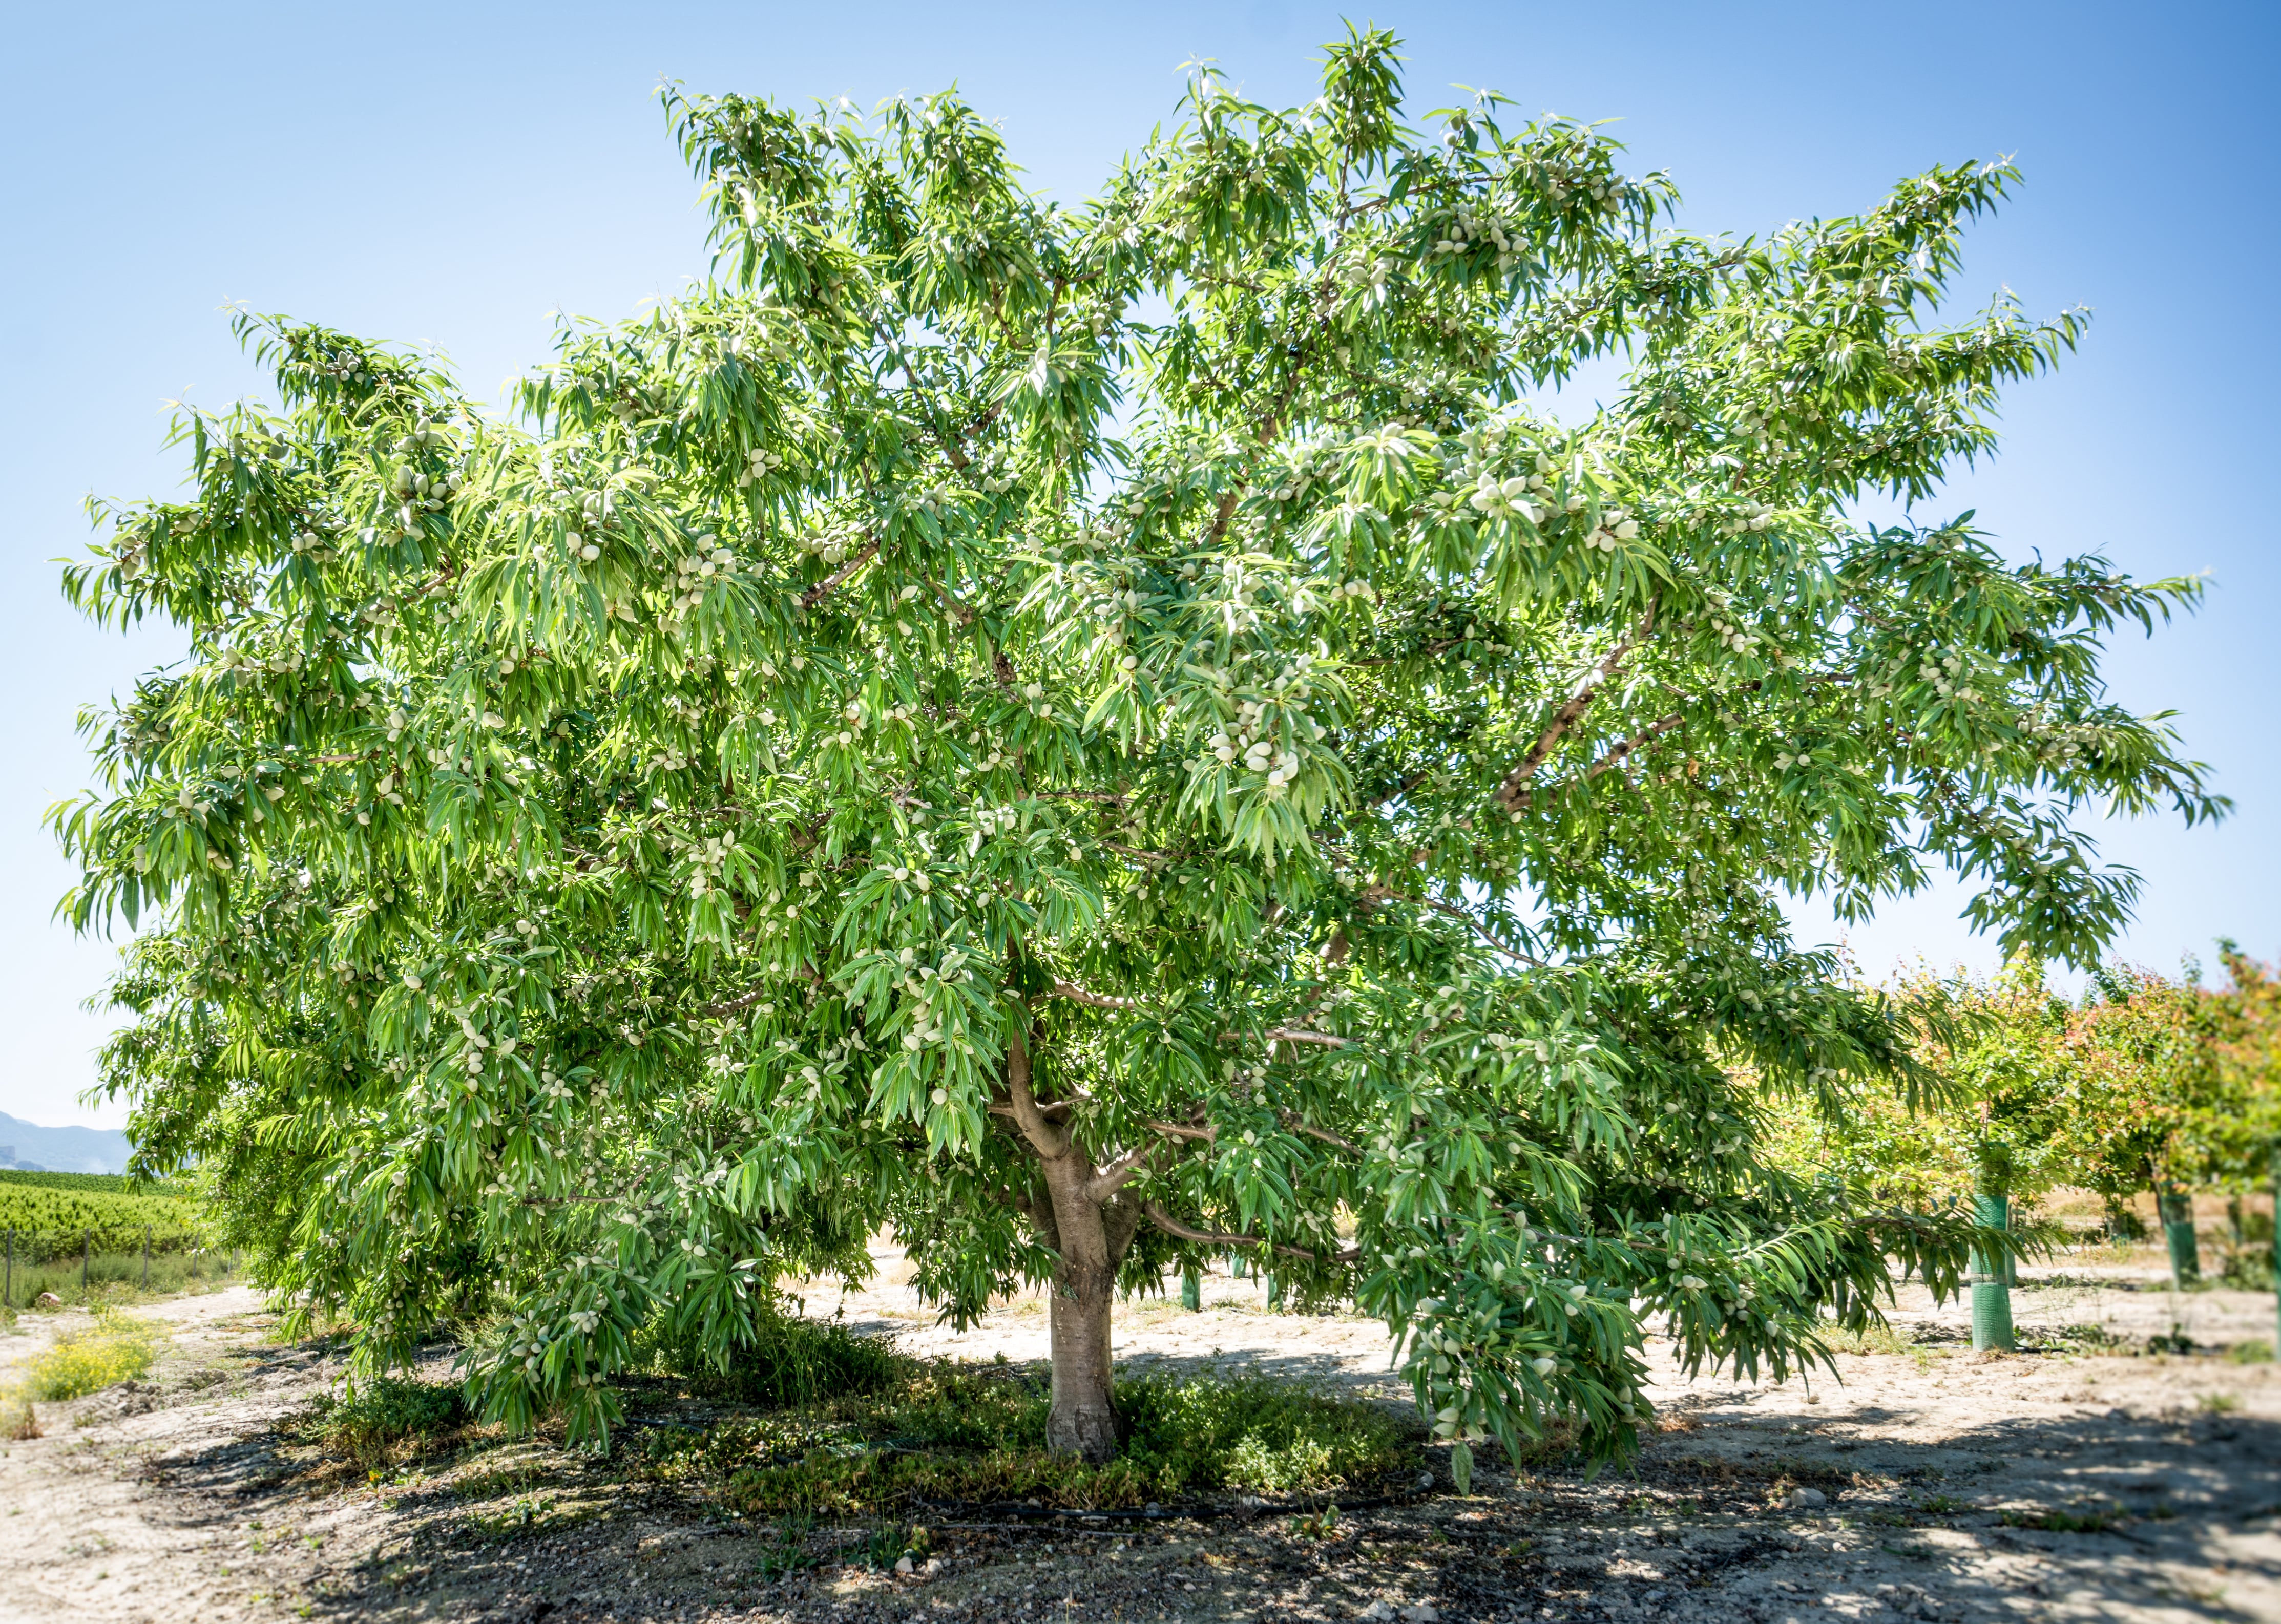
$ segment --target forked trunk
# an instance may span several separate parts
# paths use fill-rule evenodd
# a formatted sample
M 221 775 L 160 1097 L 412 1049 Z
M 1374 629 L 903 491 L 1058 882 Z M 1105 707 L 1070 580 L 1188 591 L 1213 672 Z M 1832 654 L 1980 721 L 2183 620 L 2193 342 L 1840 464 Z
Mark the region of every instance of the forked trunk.
M 1117 1270 L 1138 1226 L 1140 1209 L 1118 1191 L 1140 1163 L 1130 1156 L 1104 1177 L 1068 1130 L 1051 1122 L 1032 1092 L 1028 1033 L 1017 1030 L 1008 1046 L 1008 1109 L 1037 1158 L 1045 1189 L 1025 1203 L 1045 1244 L 1058 1255 L 1050 1298 L 1051 1396 L 1048 1423 L 1048 1449 L 1097 1463 L 1115 1457 L 1119 1439 L 1112 1383 L 1111 1315 Z

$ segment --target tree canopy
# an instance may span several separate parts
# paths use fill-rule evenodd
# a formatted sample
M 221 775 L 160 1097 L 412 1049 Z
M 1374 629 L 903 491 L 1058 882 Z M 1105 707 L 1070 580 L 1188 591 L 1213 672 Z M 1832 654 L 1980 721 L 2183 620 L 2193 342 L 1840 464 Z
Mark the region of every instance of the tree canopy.
M 573 327 L 503 420 L 426 357 L 285 319 L 240 318 L 280 401 L 182 415 L 193 497 L 99 510 L 107 531 L 66 589 L 99 622 L 171 619 L 192 652 L 88 721 L 102 785 L 55 819 L 82 872 L 68 916 L 142 924 L 117 995 L 140 1017 L 105 1056 L 151 1165 L 201 1164 L 282 1290 L 352 1319 L 367 1363 L 399 1360 L 441 1313 L 472 1324 L 468 1373 L 493 1417 L 605 1428 L 637 1331 L 655 1320 L 726 1358 L 789 1273 L 864 1268 L 866 1236 L 892 1223 L 929 1298 L 963 1321 L 1022 1280 L 1053 1282 L 1055 1447 L 1110 1450 L 1109 1303 L 1216 1251 L 1257 1257 L 1295 1301 L 1345 1295 L 1387 1320 L 1442 1436 L 1509 1438 L 1564 1420 L 1604 1454 L 1635 1441 L 1643 1322 L 1664 1322 L 1688 1360 L 1785 1372 L 1816 1355 L 1814 1304 L 1829 1281 L 1882 1282 L 1893 1262 L 1952 1286 L 1968 1227 L 1886 1210 L 1840 1175 L 1785 1172 L 1759 1154 L 1761 1093 L 1841 1103 L 1847 1078 L 1926 1088 L 1899 1013 L 1789 937 L 1780 898 L 1821 889 L 1852 918 L 1946 866 L 1974 882 L 1972 917 L 2010 947 L 2088 961 L 2123 918 L 2135 888 L 2074 826 L 2083 809 L 2221 811 L 2166 723 L 2112 704 L 2098 674 L 2101 638 L 2192 600 L 2194 582 L 2133 583 L 2098 557 L 2009 564 L 1965 515 L 1870 524 L 1864 504 L 1930 502 L 1951 468 L 1991 449 L 1995 393 L 2075 344 L 2082 318 L 1946 310 L 1962 230 L 2014 182 L 2004 163 L 1931 168 L 1867 212 L 1737 242 L 1672 228 L 1673 189 L 1587 124 L 1514 121 L 1495 96 L 1412 118 L 1388 35 L 1360 32 L 1328 49 L 1318 99 L 1279 112 L 1199 70 L 1179 113 L 1079 207 L 1025 191 L 996 128 L 948 93 L 857 112 L 671 92 L 666 106 L 713 213 L 714 275 L 634 321 Z M 1590 362 L 1620 377 L 1589 412 L 1555 398 Z

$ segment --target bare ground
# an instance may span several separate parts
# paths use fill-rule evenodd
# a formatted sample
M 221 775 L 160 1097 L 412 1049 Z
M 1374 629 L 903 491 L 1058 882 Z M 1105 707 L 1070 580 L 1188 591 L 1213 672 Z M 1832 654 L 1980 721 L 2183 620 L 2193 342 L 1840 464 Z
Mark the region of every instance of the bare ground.
M 254 1294 L 242 1288 L 160 1304 L 175 1336 L 151 1380 L 38 1411 L 46 1435 L 0 1448 L 0 1618 L 54 1621 L 263 1620 L 571 1621 L 1129 1620 L 1657 1620 L 1809 1624 L 1836 1616 L 2035 1620 L 2281 1620 L 2281 1366 L 2231 1363 L 2219 1350 L 2275 1333 L 2269 1294 L 2167 1291 L 2144 1255 L 2033 1273 L 2014 1301 L 2026 1354 L 1972 1355 L 1960 1308 L 1903 1295 L 1891 1351 L 1841 1355 L 1842 1383 L 1688 1382 L 1654 1344 L 1664 1427 L 1633 1472 L 1593 1479 L 1562 1465 L 1488 1463 L 1462 1498 L 1447 1481 L 1346 1509 L 1329 1527 L 1282 1509 L 1249 1518 L 935 1527 L 941 1568 L 903 1577 L 856 1564 L 867 1527 L 817 1527 L 803 1540 L 808 1566 L 771 1581 L 779 1529 L 726 1517 L 697 1493 L 647 1482 L 546 1440 L 489 1438 L 374 1481 L 333 1471 L 278 1427 L 336 1373 L 325 1344 L 279 1345 Z M 1269 1313 L 1252 1282 L 1212 1278 L 1201 1314 L 1152 1301 L 1120 1310 L 1117 1342 L 1127 1365 L 1270 1369 L 1394 1402 L 1383 1329 L 1365 1320 Z M 1045 1351 L 1042 1305 L 1018 1300 L 963 1336 L 936 1327 L 907 1290 L 900 1255 L 882 1248 L 880 1277 L 861 1292 L 812 1282 L 806 1309 L 896 1333 L 913 1351 L 1026 1360 Z M 0 1343 L 0 1375 L 73 1317 L 27 1315 Z M 2197 1352 L 2122 1354 L 2177 1327 Z

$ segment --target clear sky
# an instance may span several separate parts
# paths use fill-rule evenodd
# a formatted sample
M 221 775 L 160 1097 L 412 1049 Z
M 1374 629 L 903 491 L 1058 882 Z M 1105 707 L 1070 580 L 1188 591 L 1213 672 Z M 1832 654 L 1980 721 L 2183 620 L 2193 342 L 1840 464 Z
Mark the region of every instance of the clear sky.
M 120 1109 L 80 1102 L 107 1018 L 81 1008 L 113 965 L 116 944 L 75 940 L 49 915 L 71 878 L 40 818 L 87 779 L 73 716 L 172 651 L 163 632 L 120 639 L 81 623 L 58 600 L 55 560 L 85 545 L 84 497 L 168 494 L 183 464 L 159 446 L 169 398 L 218 405 L 260 385 L 226 331 L 225 300 L 445 350 L 481 392 L 545 356 L 556 310 L 617 318 L 705 269 L 694 193 L 651 93 L 660 79 L 800 101 L 962 87 L 1046 192 L 1079 199 L 1173 107 L 1186 58 L 1212 57 L 1255 98 L 1303 101 L 1338 8 L 1262 0 L 1118 5 L 552 4 L 31 5 L 7 6 L 0 97 L 0 735 L 10 766 L 0 790 L 0 1110 L 42 1123 L 119 1123 Z M 1964 285 L 1975 298 L 2009 285 L 2037 314 L 2087 304 L 2096 315 L 2082 352 L 2007 400 L 2006 449 L 1952 491 L 2015 554 L 2100 549 L 2133 574 L 2210 573 L 2211 599 L 2193 621 L 2114 651 L 2115 690 L 2138 708 L 2171 708 L 2239 810 L 2215 830 L 2153 821 L 2112 826 L 2104 849 L 2143 870 L 2147 892 L 2122 954 L 2166 970 L 2227 933 L 2266 957 L 2281 949 L 2281 731 L 2274 720 L 2281 616 L 2271 476 L 2276 412 L 2274 83 L 2281 11 L 2269 4 L 1383 4 L 1367 14 L 1404 36 L 1414 107 L 1446 105 L 1459 84 L 1500 89 L 1526 112 L 1614 120 L 1634 171 L 1672 171 L 1693 228 L 1744 233 L 1872 205 L 1894 179 L 1937 162 L 2014 154 L 2029 182 L 2006 213 L 1973 234 Z M 1851 942 L 1872 973 L 1916 954 L 1986 965 L 1994 952 L 1957 922 L 1957 893 L 1898 901 Z M 1813 940 L 1836 934 L 1809 903 L 1799 927 Z

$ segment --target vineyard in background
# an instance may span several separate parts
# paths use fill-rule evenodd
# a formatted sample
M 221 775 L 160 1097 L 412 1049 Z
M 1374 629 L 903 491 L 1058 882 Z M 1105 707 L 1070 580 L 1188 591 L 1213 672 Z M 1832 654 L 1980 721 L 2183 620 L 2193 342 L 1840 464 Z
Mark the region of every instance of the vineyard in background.
M 141 1251 L 147 1239 L 153 1254 L 173 1254 L 198 1249 L 209 1240 L 196 1205 L 187 1195 L 146 1186 L 136 1190 L 124 1176 L 0 1172 L 0 1231 L 14 1231 L 18 1262 L 45 1261 L 68 1253 L 75 1258 L 89 1248 L 99 1252 Z
M 134 1185 L 124 1176 L 0 1172 L 0 1311 L 30 1305 L 44 1292 L 70 1303 L 104 1300 L 126 1293 L 176 1291 L 217 1283 L 235 1275 L 235 1259 L 210 1251 L 212 1238 L 194 1201 L 185 1193 L 166 1186 Z

